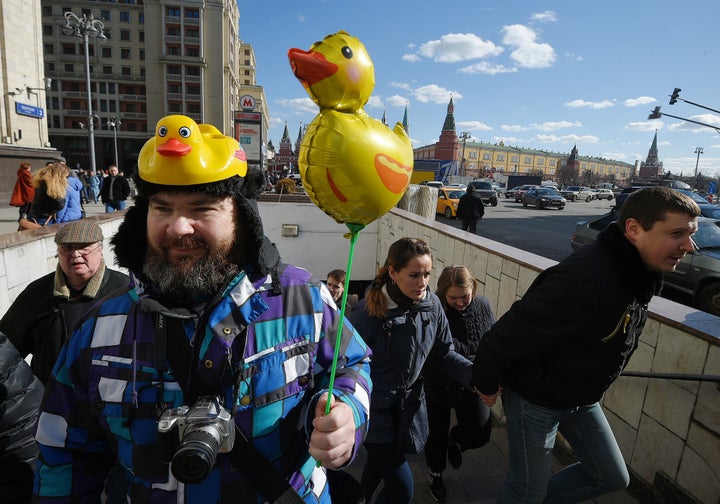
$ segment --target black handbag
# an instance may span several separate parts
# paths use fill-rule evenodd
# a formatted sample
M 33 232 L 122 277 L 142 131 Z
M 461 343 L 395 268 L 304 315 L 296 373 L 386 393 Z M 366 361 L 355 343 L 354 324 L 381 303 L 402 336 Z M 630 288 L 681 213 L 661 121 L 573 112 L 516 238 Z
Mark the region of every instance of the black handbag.
M 344 470 L 335 470 L 327 469 L 326 472 L 332 504 L 365 504 L 366 500 L 359 482 L 351 474 Z

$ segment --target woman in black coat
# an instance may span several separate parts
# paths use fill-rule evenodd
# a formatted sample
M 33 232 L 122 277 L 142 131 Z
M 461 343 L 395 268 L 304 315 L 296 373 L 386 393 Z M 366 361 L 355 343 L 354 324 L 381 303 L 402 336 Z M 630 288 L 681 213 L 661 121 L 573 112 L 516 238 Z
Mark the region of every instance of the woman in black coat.
M 38 450 L 33 434 L 44 389 L 43 385 L 33 374 L 30 368 L 6 336 L 0 332 L 0 489 L 2 493 L 0 500 L 4 503 L 12 504 L 29 502 L 32 495 L 33 477 Z

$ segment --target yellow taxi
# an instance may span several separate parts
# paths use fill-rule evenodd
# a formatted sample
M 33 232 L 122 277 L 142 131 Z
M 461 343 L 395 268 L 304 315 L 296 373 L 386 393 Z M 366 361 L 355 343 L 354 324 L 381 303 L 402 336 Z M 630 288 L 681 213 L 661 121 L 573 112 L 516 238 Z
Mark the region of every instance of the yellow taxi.
M 447 219 L 455 218 L 459 198 L 464 195 L 466 191 L 457 187 L 442 187 L 438 189 L 438 197 L 436 209 L 436 213 L 442 213 Z

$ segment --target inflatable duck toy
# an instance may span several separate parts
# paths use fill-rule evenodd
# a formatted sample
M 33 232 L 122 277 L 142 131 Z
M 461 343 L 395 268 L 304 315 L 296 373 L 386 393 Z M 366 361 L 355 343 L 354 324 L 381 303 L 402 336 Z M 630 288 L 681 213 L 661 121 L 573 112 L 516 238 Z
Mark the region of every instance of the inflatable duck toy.
M 238 141 L 223 134 L 212 125 L 198 124 L 191 118 L 181 115 L 170 115 L 162 118 L 156 124 L 155 135 L 146 142 L 139 154 L 138 163 L 141 178 L 152 183 L 168 185 L 187 185 L 202 184 L 226 179 L 236 175 L 243 177 L 247 174 L 247 161 L 246 156 Z
M 391 130 L 383 123 L 368 116 L 363 108 L 373 92 L 375 81 L 373 63 L 360 40 L 341 30 L 313 44 L 309 51 L 293 48 L 287 52 L 292 70 L 314 102 L 320 107 L 320 111 L 309 125 L 301 143 L 298 162 L 303 184 L 308 194 L 317 206 L 340 223 L 366 225 L 391 209 L 401 198 L 409 184 L 413 165 L 412 143 L 400 122 Z

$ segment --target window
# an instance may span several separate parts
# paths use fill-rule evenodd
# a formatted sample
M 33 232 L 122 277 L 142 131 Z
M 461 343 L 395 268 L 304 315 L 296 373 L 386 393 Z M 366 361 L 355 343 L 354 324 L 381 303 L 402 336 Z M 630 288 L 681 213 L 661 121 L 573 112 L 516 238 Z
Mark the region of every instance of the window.
M 108 110 L 107 100 L 101 100 L 100 103 L 100 111 L 103 112 L 107 112 Z
M 182 112 L 182 108 L 181 103 L 177 102 L 169 102 L 168 105 L 168 111 L 178 113 Z
M 168 55 L 177 56 L 181 55 L 180 54 L 180 47 L 178 46 L 168 46 L 166 51 Z
M 100 15 L 101 20 L 105 21 L 109 21 L 112 20 L 112 16 L 111 11 L 107 10 L 101 10 L 101 17 Z
M 141 60 L 145 60 L 145 50 L 143 49 L 139 49 L 139 59 Z
M 176 94 L 180 94 L 181 92 L 181 85 L 179 84 L 172 83 L 168 83 L 168 93 Z
M 44 54 L 54 54 L 54 45 L 52 44 L 44 44 L 43 46 L 44 50 Z
M 543 166 L 545 163 L 545 159 L 543 158 L 538 158 L 537 160 L 537 164 L 541 166 Z
M 140 70 L 140 76 L 145 76 L 145 67 L 141 67 Z
M 200 86 L 196 84 L 188 84 L 186 87 L 187 94 L 194 95 L 200 95 L 201 93 Z
M 144 24 L 144 12 L 140 12 L 139 15 L 139 20 L 138 18 L 139 24 Z
M 504 161 L 505 159 L 505 154 L 498 154 L 497 156 L 497 160 L 500 161 Z
M 173 75 L 179 75 L 183 72 L 180 65 L 168 65 L 167 69 L 167 73 Z
M 121 11 L 120 14 L 120 21 L 123 22 L 130 22 L 130 14 L 129 12 Z
M 166 6 L 166 16 L 171 17 L 180 17 L 181 13 L 180 12 L 180 7 Z
M 530 156 L 525 156 L 524 164 L 531 164 L 532 162 L 532 157 Z
M 112 48 L 110 47 L 102 47 L 102 57 L 107 58 L 111 58 L 112 56 Z
M 115 94 L 116 90 L 116 86 L 115 83 L 108 83 L 108 93 L 113 94 Z
M 54 72 L 55 70 L 55 64 L 49 62 L 45 64 L 45 67 L 48 72 Z
M 125 109 L 126 112 L 132 113 L 136 113 L 136 104 L 128 103 L 130 104 L 126 104 Z
M 101 94 L 105 94 L 107 91 L 107 86 L 105 82 L 100 82 L 99 85 L 99 93 Z
M 68 55 L 75 55 L 76 53 L 76 49 L 75 44 L 63 44 L 63 54 Z
M 50 6 L 42 6 L 42 16 L 47 17 L 53 16 L 52 15 L 52 7 Z
M 64 64 L 64 71 L 67 72 L 74 72 L 74 65 L 72 64 Z
M 129 41 L 131 40 L 130 31 L 128 30 L 121 30 L 120 33 L 120 39 L 124 41 Z
M 185 71 L 186 75 L 193 76 L 200 76 L 200 67 L 190 66 L 189 66 L 185 68 Z
M 122 75 L 127 75 L 125 76 L 131 75 L 131 67 L 123 66 L 122 68 L 121 66 L 121 71 Z
M 102 67 L 102 73 L 105 74 L 112 74 L 113 67 L 109 65 L 107 65 Z
M 185 11 L 185 16 L 186 18 L 190 18 L 199 19 L 199 9 L 191 8 L 186 8 Z
M 145 38 L 144 37 L 144 31 L 140 31 L 138 35 L 139 39 L 139 41 L 144 42 Z
M 201 105 L 196 103 L 188 103 L 187 106 L 187 112 L 190 113 L 194 113 L 198 114 L 202 112 L 201 107 Z
M 193 57 L 198 57 L 199 55 L 199 48 L 195 47 L 187 47 L 186 50 L 186 56 Z
M 124 59 L 130 59 L 130 54 L 131 50 L 128 48 L 121 48 L 121 58 Z
M 199 38 L 199 31 L 197 28 L 191 27 L 187 27 L 185 30 L 186 37 L 191 38 Z
M 43 35 L 50 36 L 54 35 L 53 34 L 53 26 L 51 25 L 43 25 Z
M 168 26 L 166 30 L 166 34 L 169 36 L 175 36 L 180 37 L 181 35 L 181 31 L 180 27 L 174 26 Z
M 511 162 L 512 162 L 516 163 L 519 162 L 519 155 L 516 154 L 511 156 Z
M 110 29 L 106 27 L 103 30 L 103 32 L 107 39 L 110 40 L 112 39 L 112 33 Z

